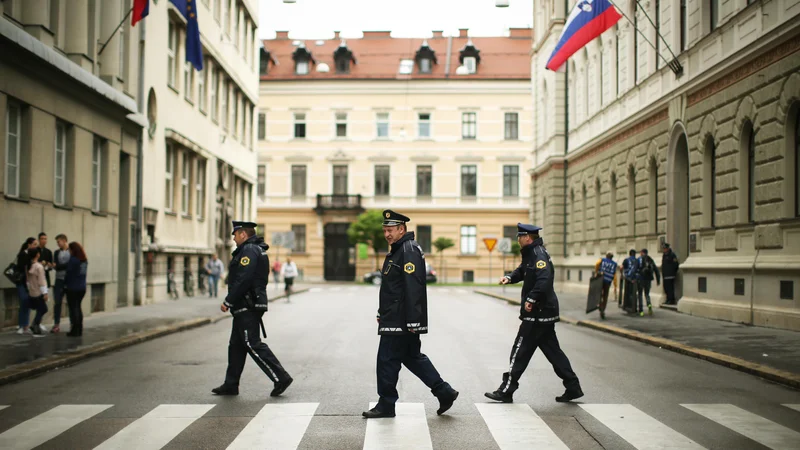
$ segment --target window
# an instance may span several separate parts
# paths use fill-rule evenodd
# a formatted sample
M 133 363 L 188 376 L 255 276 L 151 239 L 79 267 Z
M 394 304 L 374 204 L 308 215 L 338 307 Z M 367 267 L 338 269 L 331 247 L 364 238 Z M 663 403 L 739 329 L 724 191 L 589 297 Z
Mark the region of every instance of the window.
M 270 54 L 262 48 L 259 52 L 259 75 L 268 75 L 268 71 Z
M 102 179 L 102 162 L 103 140 L 96 136 L 93 141 L 92 166 L 92 210 L 96 212 L 101 210 Z
M 519 166 L 515 165 L 503 165 L 503 193 L 504 197 L 519 197 Z
M 752 223 L 755 219 L 755 188 L 756 184 L 755 179 L 755 133 L 750 123 L 749 128 L 747 144 L 747 155 L 748 161 L 747 172 L 748 182 L 747 186 L 748 204 L 748 221 Z
M 518 113 L 514 112 L 506 112 L 505 115 L 505 140 L 518 140 Z
M 219 0 L 222 4 L 223 28 L 224 32 L 228 35 L 230 35 L 230 9 L 229 0 Z
M 476 139 L 476 112 L 463 112 L 462 115 L 462 139 Z
M 432 192 L 432 165 L 417 165 L 417 197 L 430 197 Z
M 165 210 L 169 211 L 173 211 L 174 189 L 174 175 L 175 153 L 174 149 L 171 144 L 168 144 L 166 148 L 165 175 Z
M 475 57 L 464 57 L 463 61 L 463 65 L 466 67 L 469 74 L 476 74 L 477 62 Z
M 16 104 L 9 102 L 7 106 L 6 149 L 6 176 L 5 195 L 11 197 L 19 197 L 20 193 L 20 179 L 21 153 L 20 149 L 21 145 L 21 133 L 22 119 L 21 108 Z
M 687 37 L 687 0 L 680 0 L 680 9 L 679 16 L 680 24 L 680 45 L 679 47 L 681 52 L 686 51 Z
M 335 117 L 336 137 L 343 138 L 347 137 L 347 113 L 336 113 Z
M 431 60 L 428 58 L 423 58 L 419 60 L 419 72 L 423 74 L 430 74 L 432 66 L 431 65 Z
M 207 70 L 206 72 L 207 62 L 204 61 L 203 68 L 199 71 L 198 76 L 198 83 L 197 81 L 198 89 L 198 104 L 200 111 L 206 111 L 206 94 L 207 96 L 206 87 L 206 78 Z
M 461 197 L 474 197 L 477 193 L 477 165 L 463 165 L 461 168 Z
M 294 137 L 302 139 L 306 137 L 306 113 L 294 113 Z
M 293 252 L 302 253 L 306 252 L 306 224 L 291 224 L 291 230 L 294 234 L 294 243 Z
M 296 63 L 296 74 L 299 75 L 304 75 L 308 74 L 309 68 L 309 62 L 306 60 L 298 60 Z
M 233 31 L 233 37 L 234 35 L 233 42 L 234 46 L 238 51 L 240 44 L 240 32 L 239 34 L 240 26 L 240 18 L 238 8 L 234 7 L 233 14 L 234 14 L 234 18 L 233 22 L 234 26 Z
M 292 165 L 291 172 L 291 189 L 293 197 L 306 197 L 306 165 Z
M 194 73 L 194 69 L 190 62 L 186 62 L 184 65 L 184 96 L 187 101 L 193 102 L 193 93 Z
M 518 230 L 516 225 L 512 225 L 508 226 L 503 226 L 503 238 L 506 238 L 511 239 L 512 243 L 517 240 L 517 234 Z
M 188 152 L 184 151 L 182 154 L 181 181 L 181 210 L 182 214 L 188 215 L 190 206 L 190 190 L 191 158 Z
M 226 131 L 228 130 L 229 113 L 229 107 L 228 103 L 229 99 L 228 83 L 227 79 L 222 81 L 221 104 L 221 121 L 223 130 Z
M 348 192 L 348 165 L 333 165 L 333 195 L 346 195 Z
M 704 153 L 706 168 L 704 177 L 708 182 L 708 186 L 705 194 L 707 197 L 707 208 L 709 216 L 710 216 L 706 223 L 710 227 L 715 227 L 716 205 L 716 150 L 714 140 L 711 136 L 708 136 L 706 140 Z
M 413 72 L 414 62 L 413 60 L 407 59 L 403 59 L 405 60 L 401 60 L 399 68 L 399 74 L 410 74 Z
M 178 31 L 173 22 L 170 21 L 168 27 L 168 48 L 167 55 L 168 59 L 167 76 L 168 85 L 175 88 L 176 82 L 177 60 L 176 56 L 177 52 Z
M 350 59 L 345 57 L 340 57 L 336 59 L 335 69 L 337 74 L 348 74 L 350 66 Z
M 205 206 L 205 195 L 206 173 L 206 161 L 197 157 L 197 171 L 195 183 L 196 197 L 196 208 L 195 213 L 198 219 L 204 218 Z
M 474 282 L 474 271 L 472 270 L 466 270 L 462 271 L 462 282 L 467 282 L 469 283 Z
M 375 196 L 388 196 L 390 192 L 390 165 L 376 165 L 374 170 L 375 174 Z
M 265 113 L 259 113 L 258 118 L 258 139 L 261 140 L 265 140 L 266 136 L 266 117 Z
M 472 225 L 466 226 L 461 226 L 461 237 L 460 248 L 461 254 L 476 254 L 477 246 L 477 239 L 476 226 Z
M 219 79 L 219 72 L 213 69 L 210 71 L 211 75 L 211 90 L 210 97 L 211 117 L 214 122 L 218 121 L 218 101 Z
M 717 26 L 718 21 L 719 7 L 718 0 L 708 0 L 709 14 L 709 33 L 715 30 Z
M 57 121 L 56 126 L 55 151 L 54 190 L 54 203 L 57 205 L 65 205 L 66 153 L 67 125 Z
M 431 138 L 431 113 L 418 113 L 418 138 Z
M 239 137 L 239 108 L 240 104 L 239 99 L 239 92 L 234 91 L 232 98 L 233 121 L 232 124 L 232 132 L 235 137 Z
M 381 139 L 387 139 L 389 136 L 389 113 L 378 113 L 376 117 L 377 134 L 377 138 Z
M 265 196 L 266 190 L 266 165 L 260 164 L 257 171 L 257 195 L 262 198 Z
M 432 233 L 430 225 L 418 225 L 416 228 L 416 232 L 415 236 L 416 240 L 422 249 L 426 253 L 431 253 L 432 245 Z
M 220 23 L 221 15 L 222 5 L 225 0 L 215 0 L 214 17 L 215 21 L 219 24 Z

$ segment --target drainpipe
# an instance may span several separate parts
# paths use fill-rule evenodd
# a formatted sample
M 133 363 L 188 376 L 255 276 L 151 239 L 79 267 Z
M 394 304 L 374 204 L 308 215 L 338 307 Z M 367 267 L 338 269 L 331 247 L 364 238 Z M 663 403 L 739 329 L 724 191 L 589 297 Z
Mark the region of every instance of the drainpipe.
M 136 202 L 136 216 L 134 237 L 136 242 L 135 247 L 135 267 L 134 290 L 134 305 L 143 305 L 141 284 L 142 276 L 142 241 L 143 219 L 143 136 L 146 130 L 142 128 L 137 139 Z M 140 114 L 145 115 L 144 104 L 144 95 L 145 59 L 144 55 L 146 28 L 147 20 L 139 22 L 140 30 L 139 63 L 137 106 Z
M 750 326 L 754 325 L 754 284 L 755 268 L 757 260 L 759 255 L 760 249 L 758 249 L 751 268 L 750 287 Z

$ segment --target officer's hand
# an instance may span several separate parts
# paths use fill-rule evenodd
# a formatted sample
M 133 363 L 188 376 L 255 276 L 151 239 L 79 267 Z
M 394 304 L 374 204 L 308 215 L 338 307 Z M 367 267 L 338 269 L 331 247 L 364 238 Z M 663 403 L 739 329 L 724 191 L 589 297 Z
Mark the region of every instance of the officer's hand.
M 223 303 L 222 305 L 221 303 L 220 309 L 223 313 L 227 312 L 229 308 Z
M 502 285 L 508 284 L 510 280 L 506 277 L 505 276 L 500 279 L 499 284 Z
M 409 328 L 408 331 L 412 333 L 416 333 L 417 332 L 413 329 Z
M 532 312 L 533 307 L 533 303 L 525 301 L 525 308 L 526 312 Z

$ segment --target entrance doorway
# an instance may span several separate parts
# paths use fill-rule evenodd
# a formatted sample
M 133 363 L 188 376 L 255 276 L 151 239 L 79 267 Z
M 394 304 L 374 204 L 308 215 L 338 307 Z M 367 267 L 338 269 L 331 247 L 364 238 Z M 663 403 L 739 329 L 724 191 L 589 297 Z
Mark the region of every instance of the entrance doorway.
M 325 225 L 324 234 L 324 278 L 328 281 L 354 281 L 356 272 L 355 261 L 355 247 L 350 244 L 346 233 L 350 223 L 330 223 Z
M 670 138 L 667 173 L 667 188 L 668 192 L 667 201 L 667 241 L 678 256 L 680 262 L 684 261 L 689 257 L 690 222 L 689 157 L 689 149 L 686 131 L 682 123 L 678 122 L 673 126 Z M 675 291 L 676 299 L 680 299 L 682 295 L 682 278 L 680 274 L 676 281 Z

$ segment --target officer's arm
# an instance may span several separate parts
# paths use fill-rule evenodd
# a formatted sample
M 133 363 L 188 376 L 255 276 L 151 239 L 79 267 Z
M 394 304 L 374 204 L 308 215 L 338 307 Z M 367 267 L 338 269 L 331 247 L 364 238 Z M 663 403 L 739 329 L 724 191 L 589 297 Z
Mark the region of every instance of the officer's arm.
M 404 254 L 402 267 L 404 280 L 404 297 L 406 324 L 408 331 L 414 331 L 421 326 L 422 312 L 418 306 L 420 298 L 426 295 L 426 265 L 422 255 L 415 246 L 409 245 L 407 249 L 402 253 Z
M 535 276 L 535 281 L 533 287 L 527 296 L 527 301 L 534 303 L 544 301 L 546 296 L 553 288 L 551 276 L 551 267 L 543 257 L 537 257 L 537 258 L 534 264 Z
M 505 277 L 509 279 L 509 284 L 514 284 L 522 281 L 524 274 L 524 270 L 523 263 L 520 263 L 520 265 Z
M 239 304 L 243 301 L 244 296 L 250 289 L 257 274 L 258 257 L 261 255 L 256 246 L 247 246 L 242 252 L 239 262 L 235 279 L 229 276 L 229 287 L 226 299 L 225 304 L 232 308 L 234 304 Z

